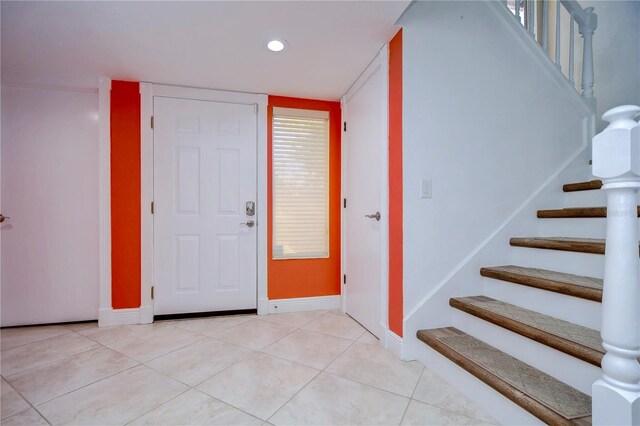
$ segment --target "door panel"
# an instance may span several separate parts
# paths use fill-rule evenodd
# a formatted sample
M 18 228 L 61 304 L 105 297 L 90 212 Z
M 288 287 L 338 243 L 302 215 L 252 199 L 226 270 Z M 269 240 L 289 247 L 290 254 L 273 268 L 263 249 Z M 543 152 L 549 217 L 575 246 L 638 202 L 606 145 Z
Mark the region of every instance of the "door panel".
M 384 212 L 383 204 L 383 187 L 386 183 L 385 165 L 383 163 L 383 151 L 387 145 L 385 102 L 386 77 L 380 65 L 375 65 L 375 69 L 364 83 L 352 93 L 345 97 L 345 111 L 348 128 L 345 139 L 346 159 L 345 169 L 348 206 L 345 213 L 346 223 L 346 264 L 347 284 L 345 288 L 345 311 L 378 337 L 382 338 L 383 328 L 381 315 L 382 309 L 383 269 L 383 221 L 387 220 L 386 215 L 379 220 L 365 216 Z
M 154 97 L 154 281 L 155 291 L 154 314 L 166 314 L 246 309 L 254 309 L 257 305 L 257 249 L 256 228 L 241 225 L 256 218 L 246 214 L 245 203 L 256 200 L 256 154 L 257 142 L 255 106 L 162 97 Z

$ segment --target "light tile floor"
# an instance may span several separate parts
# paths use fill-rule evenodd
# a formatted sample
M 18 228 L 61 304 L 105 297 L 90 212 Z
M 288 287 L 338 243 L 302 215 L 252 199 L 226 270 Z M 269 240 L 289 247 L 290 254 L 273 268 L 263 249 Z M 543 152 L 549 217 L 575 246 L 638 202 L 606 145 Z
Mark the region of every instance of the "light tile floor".
M 157 322 L 151 325 L 98 328 L 94 323 L 5 329 L 0 332 L 1 401 L 0 422 L 5 425 L 69 424 L 78 425 L 233 425 L 301 425 L 305 424 L 326 425 L 353 424 L 381 425 L 494 424 L 493 420 L 431 371 L 417 362 L 402 362 L 379 345 L 378 340 L 349 317 L 336 311 L 319 311 L 261 316 L 252 315 Z

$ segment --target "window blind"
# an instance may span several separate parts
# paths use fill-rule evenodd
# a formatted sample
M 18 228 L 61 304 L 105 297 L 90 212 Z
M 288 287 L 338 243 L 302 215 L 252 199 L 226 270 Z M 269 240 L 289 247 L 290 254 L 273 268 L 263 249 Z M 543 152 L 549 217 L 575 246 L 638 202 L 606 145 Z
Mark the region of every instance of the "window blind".
M 273 259 L 327 258 L 329 254 L 329 138 L 328 134 L 329 112 L 279 108 L 274 108 L 272 133 L 273 151 L 272 155 L 273 233 Z

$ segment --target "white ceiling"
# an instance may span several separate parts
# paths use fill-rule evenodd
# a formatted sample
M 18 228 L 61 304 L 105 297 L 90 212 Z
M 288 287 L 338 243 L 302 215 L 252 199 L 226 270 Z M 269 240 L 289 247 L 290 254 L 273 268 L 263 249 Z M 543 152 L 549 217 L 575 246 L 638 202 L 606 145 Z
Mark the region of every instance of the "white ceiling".
M 303 1 L 139 2 L 1 2 L 1 56 L 3 72 L 74 76 L 106 76 L 119 79 L 334 100 L 341 97 L 382 47 L 395 33 L 394 23 L 408 5 L 410 1 Z M 288 48 L 280 54 L 270 53 L 264 46 L 270 38 L 282 38 L 288 41 Z

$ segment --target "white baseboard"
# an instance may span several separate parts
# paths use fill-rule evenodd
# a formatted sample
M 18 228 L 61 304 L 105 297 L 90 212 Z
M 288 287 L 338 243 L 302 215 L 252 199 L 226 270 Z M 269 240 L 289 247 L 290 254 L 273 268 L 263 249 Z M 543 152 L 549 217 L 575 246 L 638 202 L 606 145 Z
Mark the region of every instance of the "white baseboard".
M 260 315 L 267 315 L 269 312 L 269 301 L 266 299 L 258 299 L 257 308 L 257 314 Z
M 297 312 L 318 310 L 339 309 L 341 306 L 341 295 L 337 295 L 333 296 L 326 296 L 283 299 L 268 300 L 268 314 L 279 313 Z
M 153 322 L 153 310 L 149 307 L 140 307 L 142 308 L 118 309 L 100 309 L 99 312 L 98 323 L 99 327 L 136 324 L 149 323 Z M 142 321 L 142 311 L 145 311 L 145 322 Z M 149 311 L 151 311 L 151 321 L 148 320 Z
M 147 305 L 143 306 L 142 306 L 138 309 L 140 310 L 139 315 L 139 323 L 142 324 L 149 324 L 153 323 L 154 319 L 154 315 L 153 306 Z
M 113 310 L 114 309 L 108 308 L 100 308 L 98 314 L 98 326 L 101 327 L 107 326 L 111 325 L 111 314 Z
M 403 359 L 402 354 L 402 349 L 403 339 L 388 329 L 385 329 L 384 347 L 395 355 L 402 360 Z

